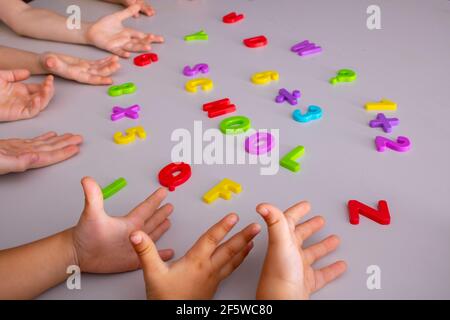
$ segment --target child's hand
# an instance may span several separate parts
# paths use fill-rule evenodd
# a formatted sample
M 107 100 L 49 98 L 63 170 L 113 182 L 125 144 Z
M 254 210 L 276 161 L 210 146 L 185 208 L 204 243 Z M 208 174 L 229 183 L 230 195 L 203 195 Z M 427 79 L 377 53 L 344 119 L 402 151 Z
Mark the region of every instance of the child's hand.
M 256 224 L 251 224 L 228 240 L 221 244 L 222 241 L 238 221 L 238 216 L 234 214 L 229 214 L 200 237 L 186 255 L 169 266 L 164 263 L 159 257 L 153 241 L 142 231 L 135 232 L 131 235 L 130 240 L 140 258 L 143 269 L 148 299 L 209 299 L 213 297 L 220 282 L 232 273 L 242 262 L 253 246 L 252 239 L 260 232 L 260 226 Z
M 78 223 L 73 229 L 73 243 L 76 263 L 80 268 L 82 272 L 103 273 L 123 272 L 138 269 L 140 265 L 139 259 L 129 241 L 129 236 L 133 231 L 142 230 L 156 242 L 169 228 L 170 224 L 168 217 L 174 209 L 170 203 L 160 206 L 167 194 L 166 189 L 160 188 L 124 217 L 111 217 L 104 211 L 102 190 L 92 178 L 83 178 L 82 183 L 85 195 L 85 207 Z M 171 259 L 173 255 L 173 250 L 168 249 L 159 251 L 159 254 L 163 260 Z
M 40 112 L 46 108 L 54 93 L 53 76 L 47 76 L 42 84 L 26 84 L 18 82 L 29 78 L 30 74 L 27 70 L 19 70 L 1 71 L 0 69 L 0 121 L 12 121 L 26 119 L 35 117 Z
M 130 28 L 127 28 L 122 25 L 122 21 L 131 17 L 139 13 L 140 6 L 136 4 L 126 9 L 111 15 L 102 18 L 93 24 L 88 28 L 86 36 L 89 43 L 97 47 L 111 52 L 119 56 L 126 58 L 130 57 L 130 52 L 138 52 L 147 51 L 151 49 L 150 43 L 156 42 L 158 43 L 165 42 L 163 37 L 138 31 Z
M 308 299 L 310 295 L 338 277 L 346 270 L 345 262 L 339 261 L 320 269 L 314 270 L 311 266 L 318 260 L 336 249 L 339 244 L 339 238 L 333 234 L 320 242 L 303 249 L 302 246 L 304 241 L 324 226 L 323 217 L 317 216 L 303 223 L 296 225 L 301 218 L 309 212 L 311 206 L 306 202 L 300 202 L 284 212 L 269 204 L 260 204 L 257 208 L 258 213 L 263 217 L 268 227 L 269 242 L 266 256 L 256 294 L 257 299 Z
M 104 0 L 107 2 L 119 4 L 123 5 L 124 7 L 128 7 L 133 5 L 136 4 L 140 6 L 140 11 L 134 15 L 132 16 L 136 17 L 139 17 L 139 13 L 140 12 L 148 16 L 152 16 L 156 13 L 155 12 L 151 5 L 150 5 L 144 0 Z
M 144 0 L 121 0 L 123 5 L 127 7 L 131 6 L 135 4 L 139 5 L 140 7 L 140 12 L 148 16 L 153 16 L 155 13 L 155 11 L 151 5 L 149 4 Z M 135 14 L 134 17 L 138 17 L 139 15 L 140 14 Z
M 120 67 L 117 56 L 110 56 L 103 59 L 92 61 L 58 53 L 47 52 L 40 55 L 40 62 L 44 70 L 50 73 L 70 80 L 74 80 L 78 82 L 97 85 L 103 85 L 110 84 L 113 82 L 110 75 L 116 72 Z
M 12 172 L 22 172 L 34 168 L 39 168 L 51 165 L 65 160 L 73 156 L 79 152 L 79 145 L 83 140 L 80 135 L 66 134 L 59 136 L 54 132 L 49 132 L 31 139 L 12 139 L 0 140 L 0 174 L 4 174 Z

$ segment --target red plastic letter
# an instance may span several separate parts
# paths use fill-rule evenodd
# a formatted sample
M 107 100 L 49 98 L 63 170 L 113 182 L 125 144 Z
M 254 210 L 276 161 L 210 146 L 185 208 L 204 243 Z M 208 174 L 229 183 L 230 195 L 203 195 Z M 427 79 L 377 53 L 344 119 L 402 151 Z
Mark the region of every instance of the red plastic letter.
M 359 224 L 359 215 L 362 215 L 380 224 L 385 225 L 390 225 L 390 215 L 388 206 L 386 200 L 380 200 L 378 204 L 378 210 L 372 208 L 356 200 L 350 200 L 348 203 L 348 207 L 349 213 L 350 223 L 355 225 Z
M 245 18 L 243 14 L 236 14 L 236 12 L 231 12 L 223 17 L 223 22 L 228 24 L 235 23 Z
M 267 38 L 265 36 L 261 35 L 256 37 L 250 38 L 243 40 L 243 42 L 247 47 L 254 48 L 259 47 L 266 46 L 268 42 Z
M 217 117 L 223 115 L 236 111 L 236 106 L 233 104 L 231 104 L 229 98 L 225 98 L 223 99 L 207 103 L 203 105 L 203 110 L 208 112 L 208 117 L 211 118 Z
M 158 61 L 158 57 L 157 54 L 153 53 L 144 53 L 134 58 L 134 64 L 138 66 L 144 66 L 152 63 Z
M 170 191 L 174 191 L 176 187 L 186 182 L 191 176 L 191 167 L 187 164 L 183 162 L 179 163 L 171 163 L 163 168 L 159 173 L 158 178 L 161 185 L 167 187 Z M 175 176 L 174 174 L 178 172 Z

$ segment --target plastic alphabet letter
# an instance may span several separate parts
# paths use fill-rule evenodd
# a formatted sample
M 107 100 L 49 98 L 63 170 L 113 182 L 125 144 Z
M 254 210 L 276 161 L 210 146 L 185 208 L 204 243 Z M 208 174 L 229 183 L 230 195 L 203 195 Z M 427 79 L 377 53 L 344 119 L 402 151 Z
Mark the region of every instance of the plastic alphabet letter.
M 143 127 L 139 126 L 135 126 L 137 127 L 133 127 L 126 130 L 126 135 L 123 135 L 120 131 L 115 133 L 113 137 L 114 141 L 118 144 L 128 144 L 135 141 L 136 136 L 137 136 L 141 139 L 145 140 L 146 138 L 146 133 Z
M 225 118 L 219 125 L 220 130 L 224 134 L 240 134 L 246 132 L 251 126 L 251 124 L 250 119 L 244 116 L 232 116 L 234 117 Z
M 203 91 L 209 91 L 213 89 L 213 81 L 207 78 L 199 78 L 191 80 L 190 80 L 185 84 L 185 88 L 188 92 L 195 93 L 197 92 L 197 87 L 200 86 Z
M 296 105 L 298 103 L 298 99 L 301 97 L 301 93 L 299 90 L 295 90 L 291 93 L 284 88 L 283 88 L 279 90 L 279 94 L 276 97 L 275 102 L 280 103 L 282 103 L 286 101 L 290 104 L 292 105 Z
M 225 98 L 223 99 L 207 103 L 203 105 L 203 111 L 207 111 L 208 112 L 208 116 L 209 118 L 213 118 L 230 113 L 231 113 L 236 111 L 236 107 L 233 103 L 232 105 L 229 98 Z
M 279 73 L 276 71 L 262 71 L 264 72 L 259 72 L 254 74 L 251 79 L 251 81 L 255 84 L 261 85 L 266 84 L 272 81 L 276 81 L 279 80 Z
M 291 51 L 296 53 L 300 56 L 312 55 L 313 54 L 318 53 L 322 51 L 322 49 L 320 46 L 316 46 L 316 44 L 311 42 L 310 43 L 308 39 L 304 41 L 294 45 L 291 49 Z
M 261 154 L 265 154 L 271 151 L 275 145 L 275 141 L 274 136 L 267 132 L 258 132 L 246 138 L 245 143 L 245 149 L 248 153 L 260 155 Z
M 372 128 L 380 127 L 383 128 L 384 132 L 388 133 L 392 132 L 392 130 L 393 126 L 397 126 L 399 124 L 399 120 L 396 118 L 388 118 L 382 113 L 378 113 L 376 117 L 376 119 L 372 120 L 369 122 L 369 126 Z
M 330 79 L 330 83 L 334 85 L 335 84 L 342 82 L 352 82 L 356 80 L 357 79 L 357 75 L 353 70 L 347 69 L 342 69 L 338 71 L 336 77 L 334 77 Z
M 222 21 L 225 23 L 230 24 L 235 23 L 239 21 L 244 19 L 244 14 L 236 14 L 236 12 L 231 12 L 223 17 Z
M 123 177 L 119 178 L 109 185 L 103 188 L 102 189 L 103 199 L 105 200 L 111 197 L 122 189 L 127 185 L 127 182 Z
M 230 200 L 232 195 L 232 192 L 237 194 L 241 192 L 243 187 L 239 184 L 229 179 L 225 178 L 219 183 L 211 189 L 206 193 L 204 194 L 203 198 L 204 202 L 208 203 L 209 204 L 213 202 L 219 198 L 219 197 L 226 200 Z
M 202 30 L 195 33 L 188 35 L 185 36 L 184 39 L 186 41 L 206 40 L 208 40 L 208 34 L 203 30 Z
M 379 102 L 370 102 L 366 103 L 365 107 L 366 111 L 396 111 L 397 109 L 397 105 L 396 103 L 386 99 L 383 99 Z
M 157 62 L 158 60 L 158 55 L 154 53 L 145 53 L 140 55 L 139 55 L 134 58 L 134 64 L 137 66 L 141 66 L 141 67 L 152 63 L 153 62 Z
M 319 106 L 312 105 L 308 107 L 308 111 L 304 114 L 302 115 L 301 111 L 297 109 L 293 112 L 292 116 L 295 121 L 304 123 L 309 122 L 313 120 L 317 120 L 321 118 L 322 116 L 322 110 Z
M 284 156 L 282 158 L 280 161 L 280 165 L 285 168 L 293 172 L 298 172 L 300 169 L 300 165 L 296 160 L 304 155 L 305 149 L 303 146 L 298 146 L 289 152 Z
M 111 118 L 112 121 L 116 121 L 125 117 L 132 119 L 138 119 L 139 117 L 140 106 L 136 104 L 127 108 L 122 108 L 117 106 L 113 107 L 112 111 Z
M 126 94 L 130 94 L 135 92 L 137 88 L 134 83 L 130 82 L 129 83 L 125 83 L 120 85 L 111 86 L 108 90 L 108 94 L 111 96 L 115 97 L 116 96 L 120 96 Z
M 185 66 L 183 70 L 183 74 L 186 76 L 194 76 L 198 74 L 199 73 L 205 74 L 209 72 L 209 68 L 208 64 L 204 63 L 199 63 L 201 64 L 197 64 L 192 68 L 189 66 Z
M 381 136 L 377 136 L 375 139 L 376 150 L 379 152 L 384 152 L 388 148 L 395 151 L 400 152 L 405 152 L 411 149 L 411 145 L 410 141 L 407 137 L 401 136 L 398 137 L 396 141 L 391 140 L 387 138 Z
M 267 39 L 264 35 L 259 35 L 261 36 L 258 36 L 246 39 L 243 40 L 244 45 L 250 48 L 254 48 L 266 46 L 268 44 L 268 40 Z
M 159 172 L 158 177 L 159 181 L 161 185 L 167 187 L 170 191 L 174 191 L 176 187 L 177 187 L 186 182 L 191 176 L 191 167 L 186 163 L 183 162 L 179 163 L 171 163 L 166 166 Z M 175 173 L 179 173 L 176 176 Z
M 387 202 L 384 200 L 380 200 L 378 203 L 378 210 L 374 209 L 356 200 L 351 200 L 348 202 L 349 218 L 351 224 L 355 225 L 359 224 L 359 215 L 362 215 L 380 224 L 385 225 L 390 225 L 390 214 Z

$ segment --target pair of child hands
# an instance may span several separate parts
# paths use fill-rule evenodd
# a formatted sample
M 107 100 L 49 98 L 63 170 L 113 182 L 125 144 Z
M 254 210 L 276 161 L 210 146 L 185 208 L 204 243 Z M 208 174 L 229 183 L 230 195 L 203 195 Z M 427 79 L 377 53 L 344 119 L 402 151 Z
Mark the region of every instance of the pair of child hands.
M 106 85 L 112 83 L 111 75 L 119 69 L 118 57 L 128 58 L 132 52 L 145 52 L 151 49 L 150 43 L 164 43 L 164 37 L 144 32 L 123 26 L 123 21 L 131 17 L 138 17 L 140 12 L 150 16 L 154 14 L 154 9 L 143 0 L 104 0 L 108 2 L 121 4 L 127 8 L 118 12 L 104 17 L 93 23 L 82 22 L 79 29 L 69 30 L 66 26 L 66 18 L 50 11 L 41 9 L 34 9 L 20 0 L 0 0 L 0 5 L 3 9 L 0 13 L 0 19 L 13 29 L 17 33 L 24 36 L 55 41 L 91 45 L 114 54 L 114 55 L 98 60 L 88 60 L 59 53 L 47 52 L 41 54 L 5 47 L 0 47 L 0 69 L 27 69 L 33 74 L 50 74 L 83 83 L 98 85 Z M 42 88 L 48 83 L 49 77 L 41 84 Z M 41 20 L 47 21 L 44 25 L 36 25 Z
M 52 287 L 66 280 L 68 266 L 77 265 L 83 273 L 117 273 L 143 269 L 148 299 L 209 299 L 213 297 L 220 283 L 239 267 L 253 247 L 253 240 L 262 228 L 253 222 L 235 234 L 229 240 L 223 241 L 238 222 L 238 216 L 233 213 L 227 215 L 203 234 L 183 257 L 169 264 L 164 263 L 175 255 L 172 249 L 157 250 L 155 243 L 171 226 L 169 218 L 173 211 L 173 206 L 169 203 L 162 205 L 167 195 L 167 189 L 160 188 L 126 215 L 112 218 L 105 212 L 102 191 L 94 179 L 86 177 L 82 181 L 85 197 L 85 207 L 76 226 L 46 238 L 18 247 L 0 251 L 0 299 L 27 299 L 35 297 Z M 283 212 L 270 204 L 259 204 L 256 209 L 266 223 L 268 232 L 268 246 L 256 293 L 256 299 L 307 299 L 310 295 L 338 277 L 345 271 L 346 265 L 342 260 L 320 269 L 313 269 L 313 263 L 337 249 L 340 240 L 334 234 L 304 249 L 304 241 L 324 227 L 324 218 L 317 216 L 299 224 L 300 220 L 311 210 L 308 202 L 300 202 Z
M 160 188 L 126 216 L 117 218 L 108 216 L 104 210 L 101 189 L 92 178 L 84 178 L 82 182 L 86 201 L 85 208 L 76 227 L 68 230 L 72 234 L 74 253 L 73 263 L 79 265 L 82 272 L 99 273 L 122 272 L 138 269 L 142 266 L 148 299 L 209 299 L 213 297 L 221 281 L 228 277 L 242 263 L 253 247 L 253 240 L 262 228 L 257 224 L 250 224 L 238 232 L 227 241 L 223 241 L 240 219 L 233 213 L 227 215 L 203 234 L 186 254 L 175 262 L 167 264 L 163 261 L 173 258 L 173 251 L 169 249 L 158 251 L 154 243 L 170 228 L 169 216 L 174 208 L 171 204 L 161 205 L 167 194 L 166 189 Z M 345 271 L 346 265 L 342 260 L 320 269 L 314 270 L 312 266 L 316 261 L 334 251 L 339 244 L 339 238 L 333 235 L 304 249 L 302 243 L 324 226 L 324 218 L 317 216 L 299 224 L 300 220 L 310 211 L 310 205 L 306 202 L 300 202 L 283 212 L 271 204 L 261 204 L 255 209 L 263 218 L 267 226 L 269 242 L 256 293 L 257 299 L 308 299 L 311 294 L 335 279 Z
M 29 169 L 45 167 L 65 160 L 75 155 L 79 152 L 79 146 L 83 141 L 82 136 L 68 133 L 62 135 L 58 135 L 54 132 L 48 132 L 34 138 L 28 139 L 0 139 L 0 175 L 15 172 L 22 172 Z M 16 70 L 4 71 L 0 70 L 0 122 L 27 119 L 33 117 L 45 108 L 52 97 L 54 92 L 52 76 L 48 76 L 42 85 L 34 84 L 28 84 L 19 82 L 28 78 L 30 74 L 27 70 Z

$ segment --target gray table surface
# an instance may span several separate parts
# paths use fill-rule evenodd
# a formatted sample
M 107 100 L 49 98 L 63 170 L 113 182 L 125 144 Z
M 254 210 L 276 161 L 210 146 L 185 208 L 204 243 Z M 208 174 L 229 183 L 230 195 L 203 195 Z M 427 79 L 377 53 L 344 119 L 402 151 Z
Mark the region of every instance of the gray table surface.
M 48 130 L 79 133 L 86 138 L 81 153 L 71 160 L 48 168 L 0 177 L 0 247 L 5 248 L 25 243 L 59 231 L 76 223 L 83 206 L 83 196 L 79 180 L 88 174 L 104 185 L 123 175 L 130 184 L 105 204 L 110 215 L 123 215 L 158 186 L 157 173 L 170 159 L 170 152 L 175 143 L 170 141 L 171 132 L 179 127 L 192 130 L 194 120 L 202 120 L 204 128 L 216 128 L 221 118 L 208 119 L 200 108 L 204 102 L 229 96 L 238 108 L 238 113 L 250 117 L 254 128 L 280 128 L 280 150 L 282 154 L 299 144 L 307 147 L 306 155 L 301 159 L 302 169 L 297 175 L 283 169 L 273 176 L 260 176 L 258 166 L 242 165 L 193 165 L 193 177 L 168 197 L 175 206 L 171 228 L 158 243 L 159 247 L 173 247 L 179 258 L 206 228 L 231 210 L 240 214 L 239 228 L 254 221 L 263 223 L 255 212 L 255 206 L 264 200 L 283 208 L 303 199 L 311 200 L 314 214 L 323 214 L 328 226 L 311 240 L 318 240 L 331 232 L 340 235 L 343 243 L 336 252 L 320 262 L 318 266 L 344 258 L 350 267 L 344 276 L 315 295 L 315 299 L 450 298 L 450 159 L 449 138 L 450 2 L 441 0 L 425 1 L 376 1 L 381 8 L 382 29 L 370 31 L 366 26 L 366 9 L 373 1 L 346 0 L 342 1 L 171 1 L 153 0 L 158 15 L 152 18 L 129 19 L 126 25 L 164 35 L 167 43 L 153 46 L 161 60 L 147 68 L 136 68 L 130 60 L 121 60 L 122 68 L 114 77 L 116 83 L 132 81 L 139 87 L 136 94 L 113 99 L 106 94 L 107 88 L 82 85 L 60 79 L 56 79 L 56 95 L 47 110 L 33 120 L 0 124 L 0 138 L 34 136 Z M 110 299 L 141 299 L 145 297 L 142 273 L 138 271 L 123 274 L 82 276 L 82 290 L 69 290 L 63 284 L 43 294 L 41 299 Z M 371 129 L 367 123 L 375 116 L 362 108 L 366 102 L 379 100 L 384 97 L 399 103 L 395 115 L 402 121 L 391 136 L 406 135 L 411 139 L 414 148 L 408 153 L 376 153 L 373 142 L 375 135 L 385 135 L 378 129 Z M 256 241 L 254 250 L 241 267 L 221 285 L 215 298 L 228 299 L 253 299 L 266 247 L 267 237 L 265 229 Z M 129 119 L 111 123 L 109 116 L 113 104 L 129 105 L 139 103 L 143 110 L 138 123 L 146 128 L 149 139 L 127 146 L 118 146 L 111 141 L 113 133 L 136 124 Z M 92 58 L 101 58 L 106 54 L 94 48 L 21 38 L 2 26 L 0 32 L 0 44 L 39 52 L 51 50 Z M 293 106 L 275 104 L 273 100 L 280 87 L 301 89 L 303 95 L 299 107 L 315 104 L 324 108 L 324 118 L 315 124 L 301 125 L 290 118 Z M 381 226 L 363 217 L 358 227 L 349 224 L 346 201 L 356 199 L 373 206 L 381 199 L 386 199 L 390 205 L 392 221 L 389 226 Z M 82 20 L 93 20 L 117 10 L 115 5 L 87 0 L 35 0 L 33 6 L 53 9 L 64 15 L 67 5 L 78 4 L 82 8 Z M 183 88 L 186 79 L 181 72 L 184 65 L 200 62 L 209 63 L 215 87 L 210 93 L 188 94 Z M 210 206 L 202 202 L 201 195 L 225 176 L 243 184 L 243 192 L 229 201 L 220 200 Z M 304 39 L 315 41 L 323 47 L 323 54 L 303 59 L 289 51 L 290 46 Z M 280 82 L 258 88 L 248 81 L 252 73 L 269 69 L 279 70 Z M 356 82 L 333 87 L 327 81 L 339 68 L 353 68 L 360 76 Z M 374 264 L 381 268 L 381 290 L 368 290 L 366 268 Z M 270 42 L 266 48 L 251 50 L 242 45 L 242 38 L 265 34 Z M 185 44 L 183 36 L 203 28 L 209 33 L 210 41 Z M 245 12 L 245 21 L 235 25 L 224 25 L 220 17 L 231 11 Z

